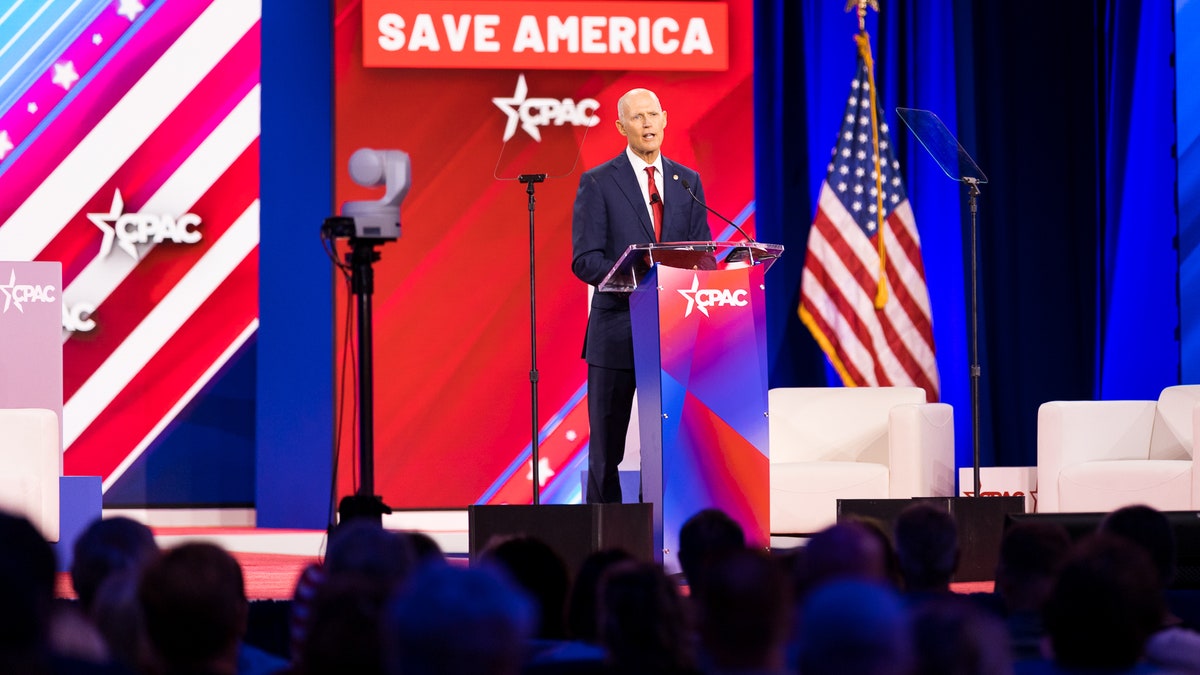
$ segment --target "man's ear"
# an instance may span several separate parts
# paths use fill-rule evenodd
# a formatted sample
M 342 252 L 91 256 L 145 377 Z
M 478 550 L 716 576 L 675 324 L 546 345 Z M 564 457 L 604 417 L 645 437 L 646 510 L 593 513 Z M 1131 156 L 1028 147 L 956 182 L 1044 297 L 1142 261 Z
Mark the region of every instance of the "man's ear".
M 618 120 L 614 120 L 615 127 L 622 136 L 627 136 L 627 133 L 625 129 L 621 120 L 617 119 Z
M 667 115 L 667 111 L 663 109 L 662 113 L 663 125 L 664 129 L 667 125 L 668 120 Z

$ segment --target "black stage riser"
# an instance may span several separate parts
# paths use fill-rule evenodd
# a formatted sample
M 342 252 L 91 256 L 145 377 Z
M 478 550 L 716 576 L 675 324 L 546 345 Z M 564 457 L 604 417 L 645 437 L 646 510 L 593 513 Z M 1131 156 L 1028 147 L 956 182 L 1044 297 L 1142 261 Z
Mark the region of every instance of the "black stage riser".
M 484 548 L 495 538 L 528 535 L 548 543 L 565 561 L 573 579 L 584 560 L 591 552 L 611 548 L 621 548 L 643 561 L 654 561 L 652 507 L 649 503 L 633 504 L 527 505 L 474 505 L 468 507 L 469 527 L 469 556 L 473 565 Z
M 1011 514 L 1024 514 L 1025 498 L 1021 496 L 997 497 L 924 497 L 912 499 L 838 499 L 838 519 L 867 518 L 880 522 L 890 534 L 897 516 L 902 510 L 918 501 L 938 505 L 953 514 L 957 524 L 961 560 L 954 581 L 959 582 L 994 580 L 1000 544 L 1007 517 Z

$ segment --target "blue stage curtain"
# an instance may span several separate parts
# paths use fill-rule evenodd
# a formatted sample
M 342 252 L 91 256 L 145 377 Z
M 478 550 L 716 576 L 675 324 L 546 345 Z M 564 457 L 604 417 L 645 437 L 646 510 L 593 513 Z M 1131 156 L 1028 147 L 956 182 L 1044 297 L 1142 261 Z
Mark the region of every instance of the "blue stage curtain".
M 1044 401 L 1118 395 L 1150 396 L 1178 379 L 1176 264 L 1170 241 L 1176 229 L 1171 196 L 1174 166 L 1162 157 L 1175 135 L 1164 105 L 1172 93 L 1169 4 L 1111 0 L 1082 4 L 1032 2 L 977 3 L 966 0 L 890 0 L 867 20 L 876 55 L 876 78 L 922 240 L 944 399 L 955 407 L 958 466 L 970 466 L 972 445 L 968 370 L 969 254 L 964 245 L 969 219 L 959 184 L 946 177 L 895 117 L 896 105 L 935 111 L 989 176 L 979 201 L 979 342 L 981 366 L 981 456 L 983 465 L 1035 465 L 1037 408 Z M 837 2 L 805 3 L 759 0 L 756 5 L 757 226 L 762 240 L 782 242 L 788 251 L 768 276 L 768 336 L 772 386 L 821 386 L 832 382 L 820 352 L 795 315 L 808 230 L 852 76 L 856 22 Z

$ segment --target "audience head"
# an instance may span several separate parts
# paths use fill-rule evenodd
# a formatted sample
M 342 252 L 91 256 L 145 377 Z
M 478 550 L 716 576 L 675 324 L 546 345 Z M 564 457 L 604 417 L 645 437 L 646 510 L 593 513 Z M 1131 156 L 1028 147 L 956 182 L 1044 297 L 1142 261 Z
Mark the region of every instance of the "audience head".
M 433 562 L 445 562 L 445 554 L 437 542 L 428 534 L 416 530 L 403 533 L 407 539 L 417 565 Z
M 407 539 L 399 534 L 385 529 L 377 522 L 368 518 L 354 518 L 338 526 L 331 535 L 324 564 L 324 571 L 328 577 L 351 575 L 367 578 L 386 585 L 395 586 L 403 582 L 414 566 L 414 556 Z
M 874 535 L 861 523 L 854 521 L 844 521 L 815 534 L 796 557 L 796 590 L 802 596 L 812 589 L 834 579 L 851 578 L 886 584 L 888 579 L 885 549 L 879 538 Z
M 146 525 L 126 517 L 114 517 L 93 521 L 74 543 L 71 571 L 72 584 L 84 611 L 90 612 L 95 596 L 102 584 L 114 574 L 128 572 L 136 575 L 160 552 L 152 532 Z
M 531 536 L 518 536 L 490 542 L 479 558 L 483 563 L 499 566 L 538 603 L 540 620 L 537 636 L 546 639 L 560 639 L 565 637 L 565 612 L 569 575 L 566 564 L 560 555 L 542 540 Z
M 1042 522 L 1031 521 L 1014 524 L 1005 532 L 1000 546 L 998 563 L 995 577 L 995 589 L 1002 599 L 1008 611 L 1040 611 L 1054 584 L 1062 564 L 1070 551 L 1071 543 L 1068 533 L 1061 525 Z
M 608 651 L 612 666 L 619 671 L 636 670 L 642 672 L 669 673 L 692 669 L 695 665 L 694 651 L 682 600 L 677 587 L 656 563 L 634 561 L 619 564 L 610 569 L 601 581 L 599 598 L 598 617 L 600 642 Z
M 953 516 L 946 510 L 931 504 L 919 502 L 905 508 L 897 517 L 894 526 L 895 545 L 901 573 L 904 579 L 906 590 L 910 592 L 947 591 L 957 566 L 959 557 L 957 526 Z
M 787 580 L 779 564 L 764 552 L 742 548 L 713 561 L 705 570 L 705 592 L 697 597 L 700 642 L 717 670 L 730 672 L 777 671 L 784 666 L 784 648 L 789 631 L 791 604 Z
M 366 675 L 383 672 L 380 622 L 392 591 L 391 587 L 363 577 L 345 575 L 327 580 L 317 588 L 312 599 L 306 626 L 306 631 L 295 660 L 304 675 L 338 675 L 345 672 Z
M 798 670 L 805 675 L 907 675 L 912 672 L 913 660 L 910 629 L 906 612 L 895 593 L 883 585 L 856 579 L 843 579 L 830 582 L 812 591 L 802 606 L 795 648 Z
M 505 577 L 502 571 L 486 566 L 465 569 L 447 565 L 426 565 L 416 571 L 411 580 L 387 606 L 384 624 L 384 635 L 386 672 L 396 675 L 515 675 L 520 670 L 527 641 L 532 637 L 536 618 L 535 609 L 529 598 Z
M 680 531 L 678 553 L 678 559 L 681 570 L 690 587 L 693 594 L 697 593 L 704 567 L 716 560 L 735 551 L 743 550 L 746 545 L 744 531 L 740 524 L 720 509 L 708 508 L 698 512 L 684 522 Z
M 931 598 L 916 608 L 911 618 L 916 658 L 916 671 L 924 675 L 1009 675 L 1014 671 L 1009 646 L 1009 636 L 1005 627 L 998 618 L 967 598 L 952 594 L 946 594 Z
M 567 616 L 567 625 L 569 636 L 574 639 L 594 643 L 598 642 L 597 615 L 597 604 L 600 580 L 607 571 L 616 564 L 634 560 L 633 555 L 622 549 L 612 548 L 593 552 L 584 559 L 577 574 L 569 598 Z
M 33 656 L 44 646 L 49 625 L 53 600 L 56 565 L 53 549 L 27 518 L 0 511 L 0 667 L 11 672 L 18 669 L 18 664 Z
M 1108 514 L 1102 521 L 1099 527 L 1100 531 L 1109 533 L 1126 539 L 1141 547 L 1149 556 L 1159 575 L 1161 586 L 1165 589 L 1173 582 L 1176 572 L 1176 554 L 1177 546 L 1173 529 L 1170 522 L 1165 514 L 1144 504 L 1121 508 Z
M 1046 629 L 1050 637 L 1055 659 L 1060 665 L 1073 668 L 1119 669 L 1133 666 L 1142 654 L 1146 640 L 1159 627 L 1164 611 L 1163 595 L 1158 584 L 1158 576 L 1150 559 L 1140 547 L 1122 538 L 1100 533 L 1077 544 L 1065 563 L 1044 608 Z
M 188 543 L 167 551 L 149 564 L 143 573 L 138 590 L 138 597 L 144 613 L 148 638 L 157 656 L 169 670 L 188 671 L 223 672 L 236 665 L 237 651 L 246 628 L 248 608 L 241 568 L 233 556 L 218 546 L 207 543 Z

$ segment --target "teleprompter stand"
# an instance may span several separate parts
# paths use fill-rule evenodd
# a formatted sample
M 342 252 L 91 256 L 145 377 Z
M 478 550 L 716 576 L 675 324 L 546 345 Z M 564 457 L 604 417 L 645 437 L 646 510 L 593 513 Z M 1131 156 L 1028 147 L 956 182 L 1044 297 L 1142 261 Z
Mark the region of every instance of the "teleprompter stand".
M 970 390 L 972 415 L 974 495 L 980 495 L 980 414 L 979 389 L 981 374 L 978 351 L 978 274 L 977 229 L 977 198 L 980 193 L 978 186 L 987 182 L 987 177 L 937 116 L 930 111 L 897 107 L 897 113 L 945 173 L 953 180 L 961 182 L 966 186 L 970 213 L 969 241 L 970 275 L 970 314 L 969 331 L 970 353 Z

